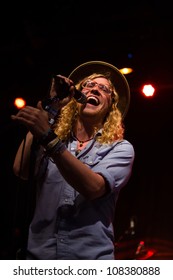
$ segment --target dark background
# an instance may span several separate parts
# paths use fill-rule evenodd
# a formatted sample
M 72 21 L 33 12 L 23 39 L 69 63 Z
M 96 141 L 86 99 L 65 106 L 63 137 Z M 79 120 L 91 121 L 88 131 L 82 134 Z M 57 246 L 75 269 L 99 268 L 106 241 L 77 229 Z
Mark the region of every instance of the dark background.
M 0 175 L 1 185 L 0 208 L 0 253 L 1 259 L 14 259 L 16 250 L 21 244 L 21 236 L 26 218 L 26 210 L 27 192 L 24 184 L 13 175 L 12 166 L 16 149 L 26 132 L 24 128 L 11 122 L 10 115 L 17 112 L 13 104 L 15 97 L 21 96 L 25 98 L 30 105 L 35 105 L 39 99 L 47 95 L 52 75 L 57 74 L 68 76 L 75 67 L 82 63 L 92 60 L 102 60 L 110 63 L 119 68 L 127 66 L 133 67 L 134 72 L 126 76 L 131 89 L 131 102 L 129 110 L 125 119 L 126 137 L 134 146 L 136 157 L 132 176 L 128 184 L 122 191 L 117 206 L 115 221 L 116 246 L 118 258 L 135 258 L 134 252 L 142 239 L 145 243 L 144 250 L 145 256 L 150 251 L 154 252 L 153 258 L 173 259 L 173 206 L 172 202 L 173 192 L 173 138 L 172 128 L 173 112 L 173 14 L 170 4 L 166 1 L 109 1 L 89 1 L 70 0 L 66 1 L 50 1 L 46 3 L 31 3 L 27 1 L 23 4 L 14 2 L 1 5 L 0 14 L 0 113 L 0 156 L 1 162 Z M 156 88 L 156 93 L 154 98 L 145 99 L 140 92 L 141 84 L 152 81 Z M 133 220 L 135 233 L 130 235 L 128 230 L 131 220 Z

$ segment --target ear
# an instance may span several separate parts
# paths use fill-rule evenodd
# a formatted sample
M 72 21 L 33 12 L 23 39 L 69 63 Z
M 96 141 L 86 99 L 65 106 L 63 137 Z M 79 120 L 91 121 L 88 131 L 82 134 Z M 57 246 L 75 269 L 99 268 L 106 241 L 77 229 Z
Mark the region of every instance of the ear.
M 115 99 L 113 95 L 111 95 L 111 97 L 109 101 L 109 107 L 111 108 L 114 103 L 115 105 Z

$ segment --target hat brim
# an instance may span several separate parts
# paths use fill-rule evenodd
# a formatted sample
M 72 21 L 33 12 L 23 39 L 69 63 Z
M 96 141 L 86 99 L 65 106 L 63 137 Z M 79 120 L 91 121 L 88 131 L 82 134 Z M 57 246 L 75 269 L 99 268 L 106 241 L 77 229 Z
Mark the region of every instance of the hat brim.
M 120 71 L 119 69 L 112 65 L 106 62 L 102 61 L 90 61 L 80 65 L 73 70 L 69 76 L 70 79 L 76 84 L 78 83 L 86 77 L 94 73 L 104 74 L 109 73 L 110 75 L 110 79 L 115 88 L 117 93 L 119 97 L 119 101 L 117 105 L 118 109 L 121 111 L 123 118 L 124 118 L 128 110 L 130 102 L 130 90 L 129 85 L 125 77 Z

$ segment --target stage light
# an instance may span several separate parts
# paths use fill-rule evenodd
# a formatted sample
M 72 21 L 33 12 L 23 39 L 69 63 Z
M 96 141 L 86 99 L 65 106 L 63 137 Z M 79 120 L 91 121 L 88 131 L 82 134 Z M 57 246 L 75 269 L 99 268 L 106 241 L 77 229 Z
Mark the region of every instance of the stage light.
M 17 109 L 19 109 L 23 108 L 26 104 L 26 102 L 23 98 L 19 97 L 15 99 L 14 104 Z
M 126 67 L 121 69 L 120 68 L 120 72 L 125 75 L 129 74 L 133 72 L 133 69 L 131 68 Z
M 155 92 L 155 87 L 151 84 L 146 84 L 142 86 L 142 92 L 145 97 L 153 97 Z

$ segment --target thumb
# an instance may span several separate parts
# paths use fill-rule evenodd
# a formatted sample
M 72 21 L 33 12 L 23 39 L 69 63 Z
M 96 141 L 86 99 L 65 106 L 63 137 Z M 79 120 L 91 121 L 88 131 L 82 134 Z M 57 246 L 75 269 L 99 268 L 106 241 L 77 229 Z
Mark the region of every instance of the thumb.
M 37 106 L 38 109 L 43 110 L 44 110 L 42 106 L 42 101 L 38 101 Z

